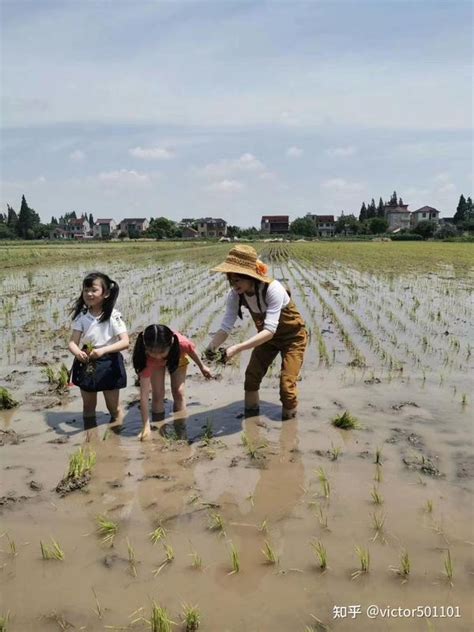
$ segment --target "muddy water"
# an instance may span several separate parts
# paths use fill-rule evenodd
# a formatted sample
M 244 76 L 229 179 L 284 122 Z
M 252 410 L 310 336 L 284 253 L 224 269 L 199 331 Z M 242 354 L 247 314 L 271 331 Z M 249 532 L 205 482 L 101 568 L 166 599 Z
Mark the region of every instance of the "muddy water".
M 1 447 L 1 529 L 15 544 L 15 556 L 5 534 L 0 540 L 0 613 L 10 612 L 9 631 L 147 629 L 140 616 L 148 618 L 153 600 L 167 608 L 173 621 L 180 623 L 182 603 L 199 605 L 203 631 L 294 632 L 316 624 L 315 617 L 332 630 L 472 630 L 474 621 L 471 599 L 474 577 L 472 520 L 473 514 L 472 400 L 463 405 L 452 383 L 460 371 L 452 369 L 442 384 L 436 371 L 424 376 L 409 362 L 402 375 L 391 372 L 367 352 L 371 364 L 365 369 L 347 368 L 343 359 L 329 368 L 318 365 L 317 345 L 313 339 L 300 384 L 300 411 L 296 420 L 281 422 L 276 371 L 263 383 L 261 416 L 249 419 L 242 418 L 242 376 L 248 357 L 222 371 L 219 380 L 206 384 L 192 366 L 187 384 L 188 417 L 186 423 L 173 419 L 168 401 L 166 422 L 157 425 L 150 441 L 139 444 L 140 413 L 136 401 L 138 392 L 131 379 L 122 397 L 127 412 L 121 433 L 111 430 L 102 400 L 96 429 L 82 427 L 80 397 L 76 387 L 64 399 L 49 391 L 39 366 L 30 365 L 22 357 L 2 369 L 2 381 L 22 402 L 21 408 L 1 413 L 3 433 Z M 175 305 L 172 317 L 180 327 L 194 312 L 192 333 L 205 340 L 202 327 L 216 328 L 224 290 L 219 284 L 205 302 L 194 296 L 185 274 L 171 284 L 161 283 L 161 300 L 170 305 L 181 282 L 185 297 Z M 96 452 L 97 460 L 89 487 L 60 499 L 54 490 L 67 468 L 70 454 L 86 443 Z M 459 607 L 460 618 L 369 619 L 364 610 L 371 604 L 392 608 Z M 96 532 L 96 518 L 102 513 L 118 523 L 119 530 L 112 547 L 105 546 Z M 332 427 L 330 418 L 348 408 L 361 422 L 360 430 L 344 431 Z M 66 553 L 64 561 L 42 561 L 39 543 L 53 537 Z M 145 298 L 131 278 L 124 283 L 123 314 Z M 149 535 L 160 523 L 166 530 L 166 543 L 174 548 L 174 560 L 163 566 L 167 554 L 162 543 L 152 544 Z M 352 575 L 360 566 L 354 547 L 369 547 L 370 571 L 354 579 Z M 322 574 L 310 544 L 319 539 L 327 549 L 328 569 Z M 54 351 L 44 339 L 34 347 L 51 362 L 62 360 L 64 344 Z M 406 549 L 412 563 L 407 582 L 393 571 Z M 333 608 L 360 606 L 362 614 L 335 619 Z M 222 516 L 225 534 L 208 529 L 212 511 Z M 443 574 L 447 550 L 453 559 L 454 574 L 452 586 Z M 280 560 L 275 566 L 264 562 L 265 541 L 269 543 Z M 330 497 L 325 497 L 316 471 L 322 467 L 330 483 Z M 231 575 L 230 545 L 239 553 L 240 571 Z M 242 443 L 243 430 L 256 451 L 253 459 Z M 128 317 L 138 323 L 154 304 Z M 373 513 L 385 522 L 378 534 L 373 526 Z M 202 557 L 202 568 L 192 568 L 193 552 Z M 371 493 L 376 487 L 384 502 L 375 506 Z M 381 449 L 381 466 L 377 469 L 374 463 L 377 448 Z M 134 547 L 135 565 L 130 565 L 128 545 Z M 203 441 L 206 426 L 212 428 L 214 437 Z M 249 326 L 246 320 L 235 335 L 237 340 Z M 204 278 L 205 270 L 195 269 L 196 278 Z M 335 461 L 330 456 L 338 447 L 341 452 Z M 146 292 L 155 291 L 152 279 Z

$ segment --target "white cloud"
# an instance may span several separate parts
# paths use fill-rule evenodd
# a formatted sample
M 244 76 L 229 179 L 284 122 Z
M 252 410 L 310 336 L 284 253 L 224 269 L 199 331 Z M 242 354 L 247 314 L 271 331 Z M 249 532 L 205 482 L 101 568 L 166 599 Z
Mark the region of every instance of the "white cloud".
M 36 178 L 35 178 L 32 183 L 35 184 L 42 184 L 46 182 L 46 178 L 44 176 L 40 176 Z
M 443 193 L 448 193 L 456 190 L 456 186 L 452 183 L 450 182 L 448 182 L 442 186 L 438 189 L 438 192 L 442 194 Z
M 208 164 L 201 168 L 196 169 L 195 172 L 200 176 L 214 178 L 229 178 L 232 174 L 245 172 L 250 173 L 260 173 L 265 171 L 265 165 L 252 154 L 250 153 L 245 153 L 236 159 L 223 159 L 217 162 Z
M 122 170 L 118 170 L 107 172 L 103 172 L 98 175 L 98 180 L 103 183 L 109 185 L 142 186 L 151 184 L 151 178 L 150 174 L 144 173 L 140 173 L 134 170 L 120 169 Z
M 166 148 L 159 147 L 147 148 L 143 148 L 138 146 L 129 150 L 130 155 L 136 158 L 147 160 L 168 160 L 174 157 L 174 153 Z
M 228 193 L 239 192 L 245 188 L 244 184 L 236 180 L 231 180 L 225 179 L 218 182 L 212 183 L 204 189 L 211 192 Z
M 449 173 L 447 172 L 443 172 L 438 174 L 432 179 L 436 182 L 443 183 L 447 182 L 451 180 L 451 177 Z
M 325 181 L 320 184 L 322 188 L 334 191 L 349 193 L 355 193 L 363 190 L 364 186 L 360 183 L 354 182 L 350 182 L 342 178 L 333 178 Z
M 85 158 L 85 154 L 82 150 L 76 150 L 71 153 L 70 152 L 69 158 L 74 162 L 82 162 Z
M 274 172 L 265 171 L 259 175 L 259 179 L 261 180 L 268 181 L 274 181 L 277 179 L 276 174 L 272 173 Z
M 300 148 L 295 146 L 292 146 L 287 149 L 286 153 L 287 157 L 294 158 L 298 158 L 302 156 L 303 152 L 304 151 Z
M 329 156 L 334 157 L 347 157 L 353 155 L 357 152 L 357 148 L 351 145 L 350 146 L 336 147 L 327 149 L 326 152 Z

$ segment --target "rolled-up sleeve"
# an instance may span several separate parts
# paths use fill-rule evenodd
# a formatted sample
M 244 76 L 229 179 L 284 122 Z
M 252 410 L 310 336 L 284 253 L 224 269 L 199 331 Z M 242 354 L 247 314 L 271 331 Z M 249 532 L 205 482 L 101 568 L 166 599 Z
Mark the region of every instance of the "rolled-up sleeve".
M 282 308 L 288 303 L 288 296 L 284 287 L 280 283 L 273 281 L 268 288 L 266 298 L 266 306 L 267 304 L 265 319 L 263 329 L 267 330 L 274 334 L 278 326 Z
M 227 333 L 230 333 L 234 325 L 238 315 L 239 301 L 238 295 L 235 291 L 231 289 L 227 297 L 226 306 L 226 311 L 223 319 L 219 328 L 220 329 Z

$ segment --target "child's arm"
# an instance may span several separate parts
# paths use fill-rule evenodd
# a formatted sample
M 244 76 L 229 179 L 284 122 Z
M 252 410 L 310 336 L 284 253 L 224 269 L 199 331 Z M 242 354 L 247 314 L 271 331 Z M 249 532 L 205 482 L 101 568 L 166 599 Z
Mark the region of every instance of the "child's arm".
M 200 370 L 203 376 L 207 379 L 212 379 L 213 375 L 211 371 L 208 367 L 203 364 L 199 356 L 196 352 L 197 351 L 193 350 L 188 352 L 189 357 L 196 363 Z
M 119 336 L 119 341 L 109 345 L 92 350 L 89 356 L 90 359 L 97 359 L 105 354 L 118 352 L 127 349 L 129 346 L 129 337 L 127 333 L 120 333 Z
M 82 335 L 82 331 L 77 330 L 73 330 L 68 346 L 71 353 L 76 357 L 78 361 L 85 363 L 89 360 L 87 353 L 81 350 L 79 346 L 80 339 Z
M 140 409 L 142 421 L 142 430 L 139 435 L 139 439 L 142 440 L 148 436 L 151 432 L 149 416 L 149 398 L 151 383 L 150 377 L 145 377 L 141 376 L 140 379 Z

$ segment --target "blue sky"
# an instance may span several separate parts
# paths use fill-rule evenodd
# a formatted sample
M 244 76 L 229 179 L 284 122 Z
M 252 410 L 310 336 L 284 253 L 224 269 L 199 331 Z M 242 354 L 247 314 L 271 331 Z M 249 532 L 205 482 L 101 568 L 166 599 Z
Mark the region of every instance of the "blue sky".
M 1 205 L 18 209 L 22 193 L 45 221 L 66 211 L 92 212 L 95 217 L 165 216 L 178 220 L 183 217 L 217 216 L 242 226 L 258 225 L 262 214 L 289 214 L 292 219 L 307 213 L 358 213 L 363 200 L 388 198 L 395 188 L 412 210 L 429 203 L 446 216 L 453 215 L 460 194 L 472 194 L 472 3 L 464 0 L 363 0 L 235 2 L 88 0 L 47 1 L 0 0 L 2 29 Z

